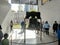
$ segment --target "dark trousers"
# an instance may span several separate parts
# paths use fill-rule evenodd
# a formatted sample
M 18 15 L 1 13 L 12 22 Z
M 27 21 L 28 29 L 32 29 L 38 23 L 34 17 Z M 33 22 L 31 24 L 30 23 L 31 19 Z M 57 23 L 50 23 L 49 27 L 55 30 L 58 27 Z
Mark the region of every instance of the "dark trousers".
M 10 26 L 10 33 L 13 29 L 12 30 L 13 26 Z
M 53 32 L 57 32 L 57 28 L 56 30 L 53 30 Z
M 60 45 L 60 38 L 58 41 L 58 45 Z
M 49 34 L 49 28 L 45 28 L 45 31 L 48 36 Z

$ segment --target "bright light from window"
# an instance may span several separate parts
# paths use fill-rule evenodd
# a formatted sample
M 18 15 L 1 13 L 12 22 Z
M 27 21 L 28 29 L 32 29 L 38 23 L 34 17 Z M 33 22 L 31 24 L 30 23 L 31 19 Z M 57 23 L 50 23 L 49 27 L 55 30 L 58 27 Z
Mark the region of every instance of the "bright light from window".
M 8 0 L 8 3 L 11 4 L 11 0 Z
M 11 10 L 17 12 L 19 9 L 19 4 L 11 4 Z
M 13 29 L 12 33 L 12 37 L 10 35 L 10 39 L 11 38 L 13 39 L 11 40 L 20 39 L 24 39 L 24 33 L 25 32 L 21 33 L 21 29 Z M 26 30 L 26 39 L 35 39 L 36 37 L 35 31 L 30 30 Z M 9 34 L 11 35 L 11 33 Z M 19 35 L 19 33 L 20 33 L 20 34 Z
M 37 13 L 38 9 L 38 6 L 36 5 L 31 5 L 19 4 L 13 4 L 11 1 L 13 0 L 8 0 L 8 2 L 11 6 L 11 10 L 15 12 L 20 11 L 21 12 L 26 11 L 30 11 L 28 12 L 32 11 L 36 11 Z
M 24 11 L 25 9 L 25 4 L 20 4 L 19 7 L 19 11 Z
M 36 5 L 30 5 L 30 11 L 36 11 L 37 13 L 38 9 L 38 6 Z

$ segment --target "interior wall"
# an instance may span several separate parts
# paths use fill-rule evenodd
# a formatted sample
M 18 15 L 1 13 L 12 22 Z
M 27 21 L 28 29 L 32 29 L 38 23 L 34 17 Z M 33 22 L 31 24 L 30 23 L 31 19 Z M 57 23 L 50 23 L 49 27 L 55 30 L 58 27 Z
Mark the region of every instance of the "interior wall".
M 39 11 L 41 12 L 41 16 L 43 21 L 48 21 L 52 27 L 52 23 L 53 24 L 55 20 L 59 22 L 60 20 L 60 3 L 59 5 L 60 1 L 60 0 L 52 0 L 50 1 L 49 1 L 43 5 L 42 6 L 39 2 Z
M 50 23 L 51 27 L 54 21 L 57 20 L 59 22 L 60 20 L 59 19 L 60 18 L 60 15 L 59 14 L 60 14 L 60 0 L 53 0 L 44 4 L 44 5 L 41 5 L 40 0 L 39 0 L 39 5 L 38 6 L 39 6 L 39 10 L 41 12 L 41 16 L 43 21 L 48 21 Z M 1 6 L 0 11 L 1 13 L 0 13 L 1 15 L 0 15 L 0 18 L 2 15 L 6 16 L 7 18 L 5 18 L 5 21 L 3 21 L 2 19 L 4 18 L 2 18 L 0 20 L 1 23 L 3 21 L 4 23 L 2 23 L 2 25 L 4 29 L 3 30 L 5 30 L 4 32 L 6 32 L 6 29 L 11 19 L 14 19 L 13 17 L 15 17 L 13 15 L 16 15 L 12 13 L 8 13 L 7 16 L 5 15 L 6 13 L 5 13 L 5 10 L 7 10 L 8 8 L 6 9 L 4 6 L 3 8 Z M 17 15 L 21 15 L 19 17 L 20 20 L 22 20 L 22 17 L 24 17 L 25 14 L 26 14 L 25 12 L 21 12 L 17 14 Z M 3 9 L 5 9 L 4 11 Z M 2 8 L 2 10 L 1 9 Z M 4 12 L 2 13 L 2 12 Z M 2 11 L 2 12 L 1 11 Z M 4 14 L 3 14 L 4 13 Z M 2 21 L 1 20 L 2 20 Z M 8 24 L 7 24 L 8 23 Z M 7 25 L 7 26 L 6 26 Z
M 1 25 L 6 16 L 10 8 L 10 5 L 8 4 L 9 3 L 4 0 L 0 0 L 0 23 Z
M 10 9 L 2 23 L 2 29 L 3 33 L 9 33 L 10 31 L 10 21 L 13 20 L 14 15 L 13 11 L 12 13 Z
M 3 30 L 2 28 L 3 33 L 10 33 L 10 21 L 12 20 L 14 24 L 16 20 L 17 21 L 19 22 L 17 23 L 22 23 L 20 22 L 24 19 L 25 13 L 26 12 L 19 12 L 17 13 L 13 12 L 10 10 L 6 16 L 2 24 L 2 26 Z

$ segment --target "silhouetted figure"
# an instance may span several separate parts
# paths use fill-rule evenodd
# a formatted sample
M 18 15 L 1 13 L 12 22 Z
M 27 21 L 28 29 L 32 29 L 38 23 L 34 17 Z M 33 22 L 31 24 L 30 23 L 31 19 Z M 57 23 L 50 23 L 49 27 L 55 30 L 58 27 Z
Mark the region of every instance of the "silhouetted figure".
M 21 32 L 19 32 L 19 34 L 23 33 L 25 29 L 26 26 L 25 21 L 22 21 L 21 24 Z
M 53 25 L 53 33 L 55 33 L 56 32 L 58 28 L 58 24 L 56 20 Z
M 49 35 L 49 30 L 50 26 L 47 20 L 43 25 L 43 29 L 44 28 L 47 35 Z
M 13 26 L 13 21 L 11 19 L 10 26 L 10 30 L 12 30 Z
M 21 23 L 21 27 L 22 33 L 24 31 L 25 27 L 25 22 L 23 20 Z
M 1 41 L 2 41 L 3 36 L 1 24 L 0 26 L 0 45 L 2 45 Z
M 40 27 L 41 23 L 39 22 L 37 22 L 36 25 L 37 34 L 39 34 L 39 33 L 41 26 Z
M 29 21 L 29 28 L 35 29 L 37 26 L 37 19 L 35 18 L 31 18 Z
M 2 45 L 9 45 L 9 40 L 6 38 L 8 38 L 8 34 L 6 32 L 4 35 L 4 39 L 2 41 Z
M 57 35 L 58 41 L 58 45 L 60 45 L 60 23 L 58 26 Z
M 24 28 L 25 22 L 23 20 L 21 23 L 21 28 Z

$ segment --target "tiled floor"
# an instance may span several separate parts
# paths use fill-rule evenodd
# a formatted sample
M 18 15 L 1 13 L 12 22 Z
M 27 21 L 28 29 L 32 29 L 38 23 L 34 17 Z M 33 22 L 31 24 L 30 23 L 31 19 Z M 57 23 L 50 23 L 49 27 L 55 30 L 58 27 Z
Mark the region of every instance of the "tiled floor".
M 27 30 L 26 28 L 26 36 L 25 34 L 26 38 L 25 37 L 26 42 L 24 43 L 24 31 L 21 32 L 21 29 L 13 29 L 12 33 L 11 31 L 12 36 L 10 36 L 10 38 L 12 41 L 12 45 L 26 45 L 24 44 L 28 45 L 58 45 L 57 41 L 55 40 L 57 40 L 56 35 L 54 35 L 54 34 L 50 32 L 50 34 L 48 35 L 45 34 L 45 32 L 42 32 L 42 40 L 39 39 L 41 39 L 40 36 L 41 33 L 39 31 L 39 35 L 38 33 L 37 35 L 35 30 Z M 55 42 L 55 41 L 56 41 L 56 42 Z

